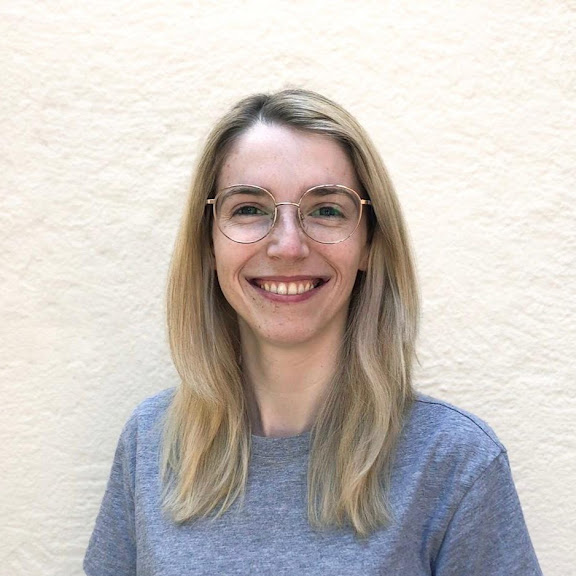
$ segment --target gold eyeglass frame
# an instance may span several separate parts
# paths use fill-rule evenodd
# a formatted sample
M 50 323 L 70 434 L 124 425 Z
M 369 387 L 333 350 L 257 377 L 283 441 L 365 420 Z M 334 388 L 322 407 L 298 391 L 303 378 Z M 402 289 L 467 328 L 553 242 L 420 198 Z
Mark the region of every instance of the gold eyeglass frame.
M 301 196 L 298 203 L 290 202 L 278 202 L 270 191 L 262 187 L 256 185 L 242 184 L 236 184 L 220 190 L 215 197 L 206 200 L 206 205 L 211 205 L 214 219 L 223 235 L 235 242 L 241 244 L 252 244 L 260 241 L 267 237 L 274 228 L 277 220 L 278 212 L 278 206 L 295 206 L 297 209 L 299 226 L 306 236 L 315 242 L 323 244 L 337 244 L 345 241 L 353 235 L 357 229 L 360 223 L 365 205 L 369 206 L 372 204 L 370 200 L 363 199 L 355 190 L 346 186 L 337 184 L 322 184 L 314 186 L 306 190 Z M 340 189 L 349 192 L 356 196 L 359 202 L 360 208 L 356 224 L 348 236 L 340 240 L 333 242 L 323 242 L 314 238 L 308 234 L 303 225 L 303 217 L 300 208 L 301 203 L 306 194 L 318 189 L 326 187 Z M 242 186 L 263 191 L 270 196 L 274 204 L 274 217 L 271 225 L 266 234 L 259 239 L 247 242 L 242 242 L 229 237 L 218 224 L 218 218 L 216 212 L 216 204 L 218 199 L 221 195 L 229 190 Z

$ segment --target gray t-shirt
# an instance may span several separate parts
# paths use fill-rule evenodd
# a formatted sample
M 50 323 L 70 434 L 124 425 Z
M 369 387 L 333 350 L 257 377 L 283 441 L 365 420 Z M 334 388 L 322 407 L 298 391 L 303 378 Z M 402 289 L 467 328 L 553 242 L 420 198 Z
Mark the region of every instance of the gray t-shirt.
M 308 525 L 306 499 L 309 434 L 286 438 L 267 438 L 254 436 L 247 488 L 243 505 L 238 502 L 217 520 L 208 519 L 177 526 L 164 516 L 160 506 L 161 484 L 158 465 L 162 418 L 173 392 L 166 391 L 141 403 L 125 426 L 118 445 L 109 482 L 84 561 L 87 576 L 275 575 L 297 575 L 500 576 L 541 575 L 511 476 L 506 451 L 490 428 L 476 417 L 440 401 L 420 395 L 411 410 L 399 443 L 392 474 L 390 497 L 395 521 L 364 539 L 358 539 L 350 529 L 315 531 Z

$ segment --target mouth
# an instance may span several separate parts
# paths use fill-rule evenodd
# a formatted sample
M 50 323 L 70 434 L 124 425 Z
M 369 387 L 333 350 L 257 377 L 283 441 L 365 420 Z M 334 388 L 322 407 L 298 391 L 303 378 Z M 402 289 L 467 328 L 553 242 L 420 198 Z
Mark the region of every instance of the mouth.
M 274 280 L 260 279 L 256 278 L 251 281 L 252 284 L 268 293 L 283 295 L 300 295 L 309 292 L 327 282 L 321 278 L 317 278 L 305 280 L 296 280 L 287 282 Z

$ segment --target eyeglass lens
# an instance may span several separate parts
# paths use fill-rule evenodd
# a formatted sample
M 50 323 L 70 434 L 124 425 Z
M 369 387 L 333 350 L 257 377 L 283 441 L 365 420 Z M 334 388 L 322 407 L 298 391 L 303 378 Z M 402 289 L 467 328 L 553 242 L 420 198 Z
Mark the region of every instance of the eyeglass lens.
M 344 187 L 328 186 L 311 188 L 301 197 L 299 213 L 300 221 L 303 230 L 312 239 L 322 243 L 335 243 L 345 240 L 354 232 L 359 222 L 361 207 L 358 195 Z M 275 198 L 264 189 L 248 186 L 236 186 L 222 191 L 217 197 L 214 211 L 219 229 L 231 240 L 242 243 L 250 243 L 258 241 L 267 235 L 274 224 L 275 210 Z

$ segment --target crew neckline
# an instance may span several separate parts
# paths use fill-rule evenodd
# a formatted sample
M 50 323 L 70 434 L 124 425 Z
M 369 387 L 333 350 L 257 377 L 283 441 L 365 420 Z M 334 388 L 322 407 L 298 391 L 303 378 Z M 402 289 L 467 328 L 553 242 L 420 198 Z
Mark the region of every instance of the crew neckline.
M 272 437 L 260 436 L 251 434 L 252 449 L 252 457 L 267 457 L 282 458 L 306 455 L 309 451 L 311 432 L 307 431 L 296 436 L 280 437 Z

